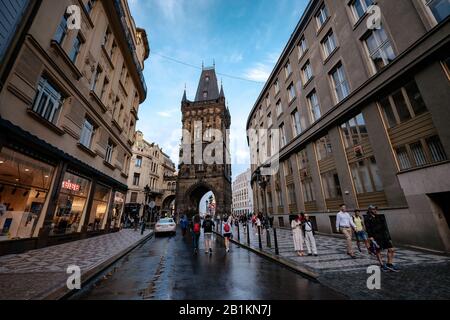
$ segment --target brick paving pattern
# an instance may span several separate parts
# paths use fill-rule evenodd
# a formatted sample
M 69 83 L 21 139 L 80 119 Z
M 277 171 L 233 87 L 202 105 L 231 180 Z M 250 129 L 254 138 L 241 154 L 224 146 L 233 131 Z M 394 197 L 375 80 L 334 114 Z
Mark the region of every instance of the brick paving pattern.
M 8 255 L 0 257 L 0 300 L 9 299 L 37 299 L 41 298 L 48 292 L 63 285 L 66 281 L 68 276 L 66 272 L 68 265 L 76 265 L 80 267 L 82 274 L 91 270 L 128 248 L 149 234 L 148 230 L 141 236 L 140 231 L 126 229 L 116 233 L 112 233 L 96 237 L 30 251 L 20 254 Z
M 381 290 L 368 290 L 366 284 L 368 276 L 367 267 L 373 265 L 378 265 L 376 258 L 368 254 L 366 248 L 361 244 L 363 252 L 359 252 L 354 241 L 354 248 L 357 259 L 353 259 L 346 254 L 345 239 L 324 235 L 316 235 L 318 257 L 310 256 L 300 257 L 295 253 L 291 229 L 277 229 L 277 237 L 280 257 L 290 262 L 319 274 L 318 281 L 346 295 L 352 299 L 450 299 L 450 257 L 417 250 L 402 248 L 396 248 L 395 263 L 402 271 L 398 273 L 382 273 Z M 275 255 L 273 231 L 271 229 L 271 248 L 267 247 L 266 234 L 261 233 L 262 251 Z M 255 229 L 250 228 L 250 246 L 259 250 L 259 241 Z M 247 245 L 247 236 L 240 227 L 240 242 Z M 234 240 L 238 240 L 236 226 L 233 230 Z M 306 244 L 304 248 L 306 254 Z

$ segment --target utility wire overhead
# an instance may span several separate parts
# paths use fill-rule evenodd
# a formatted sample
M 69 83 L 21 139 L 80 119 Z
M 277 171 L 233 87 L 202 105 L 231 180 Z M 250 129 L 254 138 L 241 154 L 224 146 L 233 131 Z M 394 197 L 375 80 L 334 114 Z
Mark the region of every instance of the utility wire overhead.
M 161 54 L 153 52 L 152 54 L 160 57 L 165 59 L 182 65 L 200 70 L 203 68 L 189 63 L 184 62 L 168 56 Z M 258 81 L 245 78 L 217 72 L 218 75 L 229 78 L 237 80 L 245 81 L 260 84 L 265 84 L 265 82 Z

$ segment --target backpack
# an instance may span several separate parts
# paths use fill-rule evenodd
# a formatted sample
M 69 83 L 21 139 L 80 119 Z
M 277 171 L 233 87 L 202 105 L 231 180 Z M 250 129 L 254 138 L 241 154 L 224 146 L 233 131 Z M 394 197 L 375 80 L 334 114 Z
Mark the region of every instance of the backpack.
M 200 233 L 200 228 L 201 228 L 199 223 L 195 223 L 193 229 L 194 233 Z
M 224 228 L 225 233 L 229 233 L 230 231 L 230 225 L 227 223 L 225 223 Z

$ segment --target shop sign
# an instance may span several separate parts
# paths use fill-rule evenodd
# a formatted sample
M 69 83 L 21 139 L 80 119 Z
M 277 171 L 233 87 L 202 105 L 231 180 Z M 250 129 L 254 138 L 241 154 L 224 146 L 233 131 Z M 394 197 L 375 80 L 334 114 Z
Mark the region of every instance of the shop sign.
M 62 186 L 63 189 L 65 189 L 77 192 L 80 191 L 81 188 L 79 184 L 73 183 L 69 180 L 65 181 L 63 181 Z

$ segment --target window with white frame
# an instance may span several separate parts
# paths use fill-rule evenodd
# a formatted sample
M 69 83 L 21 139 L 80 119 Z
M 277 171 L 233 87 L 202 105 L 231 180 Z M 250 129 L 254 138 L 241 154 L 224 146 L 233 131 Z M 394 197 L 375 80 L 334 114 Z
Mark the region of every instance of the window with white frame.
M 270 97 L 268 93 L 265 99 L 266 108 L 267 107 L 271 106 L 270 105 Z
M 337 46 L 336 43 L 336 40 L 333 32 L 331 30 L 325 37 L 322 41 L 322 46 L 325 60 L 326 59 L 333 53 Z
M 115 146 L 112 140 L 108 140 L 107 147 L 106 145 L 105 161 L 109 163 L 112 163 L 113 154 Z
M 50 122 L 55 124 L 57 122 L 60 111 L 62 105 L 63 99 L 62 93 L 52 84 L 44 77 L 42 77 L 39 82 L 37 92 L 33 104 L 32 110 L 46 120 Z
M 137 156 L 136 158 L 135 167 L 141 168 L 142 167 L 142 163 L 143 159 L 142 156 Z
M 373 71 L 376 73 L 395 59 L 395 54 L 389 40 L 383 27 L 379 29 L 375 29 L 370 32 L 364 40 L 365 46 L 368 53 Z
M 99 81 L 101 75 L 103 71 L 100 65 L 98 65 L 95 70 L 93 76 L 92 74 L 91 87 L 91 91 L 95 91 Z
M 280 91 L 279 80 L 277 79 L 274 84 L 275 95 L 277 95 Z
M 305 65 L 303 66 L 301 70 L 302 72 L 302 80 L 304 85 L 305 85 L 312 79 L 313 75 L 312 67 L 310 61 L 307 61 Z
M 308 49 L 307 43 L 305 37 L 303 36 L 300 41 L 298 45 L 298 58 L 301 59 L 304 55 Z
M 445 20 L 450 14 L 450 1 L 448 0 L 423 0 L 425 1 L 425 5 L 429 8 L 430 11 L 437 23 L 439 23 Z
M 281 100 L 279 100 L 276 105 L 276 112 L 278 118 L 283 112 L 283 109 L 282 105 Z
M 296 98 L 296 94 L 294 85 L 295 84 L 291 83 L 288 88 L 288 90 L 287 88 L 288 94 L 289 102 L 291 102 Z
M 374 157 L 370 157 L 351 164 L 349 164 L 351 173 L 354 183 L 357 194 L 364 194 L 383 191 L 383 184 L 381 180 L 380 170 Z
M 80 139 L 80 144 L 81 144 L 87 148 L 90 148 L 92 144 L 93 139 L 95 130 L 95 126 L 94 125 L 89 119 L 85 119 L 83 125 L 81 132 Z
M 320 106 L 318 98 L 316 91 L 314 91 L 310 94 L 309 94 L 307 98 L 309 106 L 311 118 L 312 122 L 314 122 L 321 118 L 321 113 Z
M 292 68 L 290 62 L 288 62 L 285 66 L 285 73 L 286 79 L 289 78 L 289 77 L 292 73 Z
M 271 127 L 273 123 L 271 111 L 269 114 L 268 112 L 267 119 L 267 123 L 269 129 Z
M 281 124 L 279 127 L 280 142 L 280 146 L 281 148 L 285 146 L 287 141 L 286 139 L 285 130 L 284 124 Z
M 134 173 L 133 180 L 133 185 L 135 186 L 139 186 L 140 180 L 140 173 Z
M 317 28 L 320 29 L 324 24 L 327 20 L 329 16 L 327 7 L 323 4 L 316 15 Z
M 300 118 L 300 115 L 297 109 L 291 115 L 292 131 L 293 129 L 294 136 L 297 136 L 301 134 L 302 130 Z
M 344 69 L 342 65 L 343 64 L 340 64 L 334 68 L 331 72 L 330 74 L 334 91 L 337 103 L 338 102 L 339 102 L 346 98 L 350 93 L 350 88 L 345 75 Z
M 355 19 L 355 22 L 357 22 L 365 15 L 368 10 L 368 8 L 374 4 L 373 0 L 353 0 L 350 5 Z

